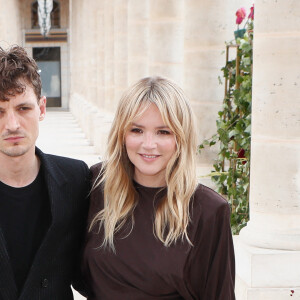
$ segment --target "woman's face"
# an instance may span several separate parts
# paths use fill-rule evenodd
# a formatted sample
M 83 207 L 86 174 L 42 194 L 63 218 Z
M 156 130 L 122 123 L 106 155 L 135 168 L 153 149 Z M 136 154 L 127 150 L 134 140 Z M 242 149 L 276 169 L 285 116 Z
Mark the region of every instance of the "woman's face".
M 150 187 L 160 187 L 165 185 L 165 173 L 166 167 L 170 159 L 176 150 L 176 143 L 174 134 L 167 125 L 163 122 L 162 117 L 156 105 L 151 103 L 150 105 L 143 114 L 136 118 L 125 135 L 125 143 L 128 156 L 134 167 L 134 177 L 135 181 L 142 185 Z

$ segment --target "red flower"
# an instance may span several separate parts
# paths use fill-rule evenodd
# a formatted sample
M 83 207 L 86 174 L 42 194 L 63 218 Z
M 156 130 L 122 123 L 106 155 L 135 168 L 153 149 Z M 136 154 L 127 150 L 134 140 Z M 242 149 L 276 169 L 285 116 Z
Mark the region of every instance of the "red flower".
M 253 21 L 254 17 L 254 3 L 253 5 L 250 9 L 250 13 L 248 17 L 250 20 L 250 17 Z
M 242 23 L 242 22 L 246 16 L 246 9 L 243 7 L 242 7 L 236 11 L 236 17 L 237 15 L 236 24 L 238 24 L 238 25 Z
M 245 150 L 242 148 L 238 151 L 237 156 L 238 158 L 243 159 L 245 159 Z M 242 164 L 246 164 L 246 160 L 243 160 L 242 163 Z

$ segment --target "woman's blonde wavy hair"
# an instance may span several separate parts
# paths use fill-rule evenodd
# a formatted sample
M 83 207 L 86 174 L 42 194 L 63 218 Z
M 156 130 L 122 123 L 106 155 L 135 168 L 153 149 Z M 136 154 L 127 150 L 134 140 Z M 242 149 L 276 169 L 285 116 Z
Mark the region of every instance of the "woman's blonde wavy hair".
M 167 247 L 179 239 L 190 241 L 187 232 L 187 228 L 190 220 L 189 205 L 197 184 L 196 177 L 196 133 L 194 117 L 190 106 L 183 92 L 178 86 L 167 79 L 159 77 L 148 77 L 140 80 L 125 92 L 119 103 L 110 132 L 106 156 L 99 175 L 94 184 L 94 188 L 102 183 L 104 191 L 104 208 L 96 214 L 90 225 L 90 230 L 98 224 L 99 230 L 103 225 L 104 233 L 104 238 L 102 246 L 108 246 L 114 250 L 114 234 L 120 230 L 130 218 L 134 227 L 133 213 L 138 201 L 133 183 L 134 167 L 128 157 L 125 144 L 125 135 L 135 118 L 143 113 L 152 102 L 157 106 L 165 123 L 174 134 L 176 141 L 176 150 L 167 165 L 165 178 L 167 187 L 166 197 L 160 203 L 155 212 L 154 233 L 159 240 Z

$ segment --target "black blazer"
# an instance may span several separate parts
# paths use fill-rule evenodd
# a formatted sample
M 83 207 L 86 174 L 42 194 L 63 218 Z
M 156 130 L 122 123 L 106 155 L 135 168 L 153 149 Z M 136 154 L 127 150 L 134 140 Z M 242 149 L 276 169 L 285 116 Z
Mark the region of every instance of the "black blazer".
M 4 237 L 0 227 L 0 300 L 66 300 L 73 299 L 72 291 L 70 286 L 76 278 L 77 270 L 79 263 L 80 250 L 82 246 L 82 240 L 86 226 L 86 221 L 88 206 L 88 201 L 87 197 L 89 189 L 89 171 L 87 166 L 83 161 L 45 154 L 36 147 L 36 153 L 39 157 L 44 168 L 44 175 L 48 190 L 51 206 L 52 222 L 37 252 L 23 288 L 18 295 L 13 273 L 8 254 L 5 245 Z

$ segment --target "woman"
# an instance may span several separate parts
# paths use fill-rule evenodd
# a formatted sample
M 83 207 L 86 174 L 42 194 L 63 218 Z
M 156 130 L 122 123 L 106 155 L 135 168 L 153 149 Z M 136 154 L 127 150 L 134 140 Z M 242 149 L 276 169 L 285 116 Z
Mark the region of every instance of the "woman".
M 94 185 L 91 194 L 91 206 L 89 214 L 89 231 L 84 251 L 83 274 L 92 294 L 88 299 L 93 300 L 177 299 L 226 300 L 234 300 L 234 257 L 232 239 L 229 221 L 230 211 L 227 202 L 220 196 L 209 188 L 197 183 L 195 167 L 196 143 L 195 125 L 191 109 L 183 93 L 175 84 L 164 78 L 155 77 L 140 80 L 124 94 L 119 104 L 109 137 L 107 157 L 104 163 L 91 167 Z

